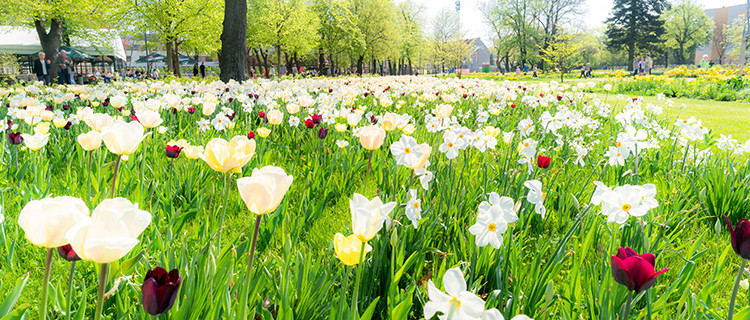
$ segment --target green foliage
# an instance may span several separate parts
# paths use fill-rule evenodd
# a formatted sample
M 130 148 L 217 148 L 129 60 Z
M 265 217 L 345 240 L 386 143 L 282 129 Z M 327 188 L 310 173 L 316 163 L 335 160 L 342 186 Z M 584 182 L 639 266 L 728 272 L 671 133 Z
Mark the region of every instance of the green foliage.
M 665 45 L 669 48 L 678 50 L 681 61 L 686 61 L 690 55 L 696 48 L 709 42 L 713 34 L 713 22 L 698 5 L 695 4 L 693 0 L 683 0 L 679 4 L 669 9 L 663 13 L 661 17 L 664 21 L 664 28 L 665 32 L 664 37 L 666 41 Z

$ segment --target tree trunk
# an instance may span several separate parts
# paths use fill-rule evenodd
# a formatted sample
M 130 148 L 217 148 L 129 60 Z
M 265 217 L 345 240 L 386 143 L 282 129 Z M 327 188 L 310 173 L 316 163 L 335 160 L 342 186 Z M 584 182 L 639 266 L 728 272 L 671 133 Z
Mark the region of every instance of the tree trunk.
M 179 46 L 180 44 L 175 41 L 173 41 L 174 48 L 173 49 L 173 62 L 174 74 L 177 78 L 181 77 L 181 70 L 179 60 Z
M 324 51 L 322 47 L 321 46 L 318 50 L 318 69 L 321 73 L 325 68 L 325 55 Z
M 635 57 L 635 49 L 634 44 L 629 44 L 628 47 L 628 65 L 627 70 L 630 71 L 634 71 L 633 66 L 633 61 Z
M 225 0 L 225 5 L 223 26 L 223 30 L 220 38 L 222 43 L 219 59 L 220 71 L 220 79 L 226 83 L 230 80 L 243 81 L 247 79 L 247 75 L 244 68 L 245 62 L 247 22 L 247 4 L 246 0 Z
M 165 44 L 166 49 L 167 67 L 169 72 L 176 75 L 174 64 L 174 54 L 172 42 L 171 40 L 167 40 Z M 147 70 L 147 72 L 149 71 L 151 70 Z
M 60 68 L 55 62 L 58 54 L 58 50 L 62 41 L 62 31 L 61 22 L 55 19 L 50 19 L 50 28 L 47 32 L 44 21 L 39 20 L 35 20 L 34 24 L 41 43 L 42 49 L 45 52 L 46 60 L 50 60 L 51 66 L 49 71 L 51 82 L 54 82 L 58 75 Z
M 413 75 L 414 74 L 413 71 L 414 71 L 412 66 L 412 62 L 410 58 L 408 60 L 409 75 Z
M 277 62 L 275 67 L 277 76 L 280 77 L 282 76 L 281 71 L 281 46 L 277 44 L 275 46 L 277 58 Z
M 680 59 L 677 61 L 679 61 L 683 64 L 687 63 L 686 62 L 686 59 L 684 55 L 684 44 L 681 43 L 679 46 L 679 51 Z
M 357 62 L 357 74 L 360 76 L 362 76 L 363 72 L 364 59 L 364 55 L 360 55 Z

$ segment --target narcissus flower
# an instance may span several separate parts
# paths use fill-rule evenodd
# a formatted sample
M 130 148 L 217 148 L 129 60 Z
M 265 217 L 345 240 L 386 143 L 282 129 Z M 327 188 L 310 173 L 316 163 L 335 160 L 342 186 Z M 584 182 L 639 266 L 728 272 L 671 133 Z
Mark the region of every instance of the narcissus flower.
M 431 319 L 434 315 L 438 314 L 438 319 L 442 320 L 455 319 L 480 319 L 485 311 L 485 302 L 475 294 L 467 290 L 467 286 L 460 268 L 454 268 L 447 270 L 443 276 L 443 282 L 446 293 L 439 291 L 431 279 L 427 283 L 429 300 L 424 307 L 424 315 L 425 319 Z
M 149 314 L 155 316 L 162 314 L 168 311 L 173 305 L 177 296 L 182 279 L 179 275 L 178 269 L 174 269 L 168 272 L 161 267 L 157 266 L 156 268 L 147 272 L 142 287 L 142 297 L 141 302 L 145 311 Z
M 418 162 L 423 155 L 423 149 L 418 145 L 416 140 L 412 137 L 407 135 L 402 135 L 400 139 L 392 144 L 390 147 L 391 152 L 394 156 L 398 165 L 411 166 Z
M 655 282 L 657 277 L 661 274 L 669 270 L 667 267 L 655 273 L 655 257 L 652 253 L 647 253 L 639 255 L 631 248 L 619 248 L 617 255 L 611 257 L 611 267 L 613 276 L 615 281 L 627 287 L 628 289 L 639 293 L 650 288 Z
M 476 236 L 476 246 L 483 247 L 490 243 L 496 250 L 501 248 L 503 241 L 503 233 L 507 230 L 508 224 L 518 220 L 514 207 L 514 203 L 512 199 L 504 196 L 500 197 L 498 193 L 492 192 L 489 196 L 489 201 L 482 201 L 479 206 L 476 223 L 469 228 L 470 233 Z
M 336 255 L 342 263 L 348 266 L 352 266 L 360 263 L 360 256 L 364 257 L 368 253 L 372 251 L 372 247 L 368 244 L 365 244 L 365 250 L 364 254 L 361 254 L 362 245 L 362 241 L 353 234 L 345 238 L 341 233 L 337 233 L 334 237 L 333 241 L 334 245 L 334 251 Z

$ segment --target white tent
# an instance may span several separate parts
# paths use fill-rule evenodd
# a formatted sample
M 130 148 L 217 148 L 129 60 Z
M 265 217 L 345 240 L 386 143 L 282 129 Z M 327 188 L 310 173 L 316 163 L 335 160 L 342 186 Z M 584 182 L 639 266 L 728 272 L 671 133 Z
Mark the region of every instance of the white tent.
M 42 50 L 41 44 L 37 33 L 34 29 L 8 26 L 0 26 L 0 53 L 10 53 L 24 55 L 32 54 Z M 106 56 L 113 56 L 119 59 L 125 60 L 126 56 L 122 41 L 116 32 L 108 30 L 101 30 L 93 32 L 90 38 L 94 40 L 71 39 L 71 46 L 83 52 L 95 56 L 105 55 Z

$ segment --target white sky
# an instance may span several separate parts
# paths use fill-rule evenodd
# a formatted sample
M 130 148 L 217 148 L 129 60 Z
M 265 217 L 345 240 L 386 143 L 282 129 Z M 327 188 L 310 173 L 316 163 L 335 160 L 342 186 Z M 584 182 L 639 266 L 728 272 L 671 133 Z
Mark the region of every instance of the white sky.
M 461 22 L 465 32 L 470 38 L 481 37 L 486 43 L 488 39 L 489 29 L 484 22 L 482 15 L 477 6 L 478 2 L 487 0 L 461 0 Z M 586 22 L 585 25 L 589 27 L 599 27 L 603 25 L 611 10 L 613 5 L 613 0 L 586 0 L 587 4 Z M 428 30 L 434 18 L 442 8 L 448 8 L 455 11 L 455 4 L 456 0 L 412 0 L 412 1 L 425 7 L 424 19 Z M 703 8 L 715 8 L 746 3 L 746 0 L 695 0 Z M 397 4 L 406 0 L 396 0 Z M 674 4 L 677 0 L 671 0 Z

